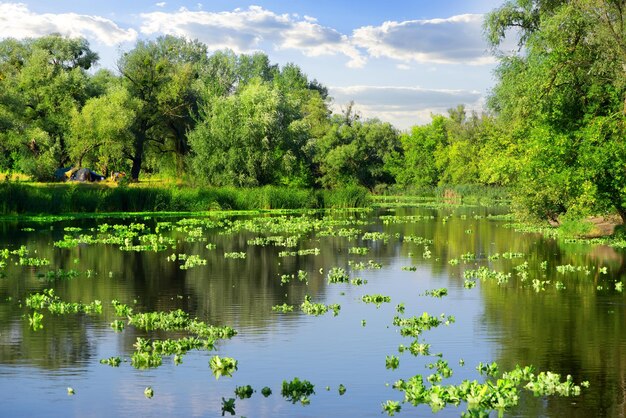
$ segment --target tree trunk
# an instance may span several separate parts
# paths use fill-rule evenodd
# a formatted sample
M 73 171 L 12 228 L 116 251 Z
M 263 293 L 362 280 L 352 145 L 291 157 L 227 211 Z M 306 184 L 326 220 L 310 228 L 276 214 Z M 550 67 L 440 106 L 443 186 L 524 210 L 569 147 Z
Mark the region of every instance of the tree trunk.
M 132 159 L 133 164 L 131 170 L 131 181 L 135 182 L 139 182 L 139 175 L 141 168 L 143 158 L 145 138 L 145 130 L 141 130 L 141 131 L 137 133 L 134 143 L 134 155 Z

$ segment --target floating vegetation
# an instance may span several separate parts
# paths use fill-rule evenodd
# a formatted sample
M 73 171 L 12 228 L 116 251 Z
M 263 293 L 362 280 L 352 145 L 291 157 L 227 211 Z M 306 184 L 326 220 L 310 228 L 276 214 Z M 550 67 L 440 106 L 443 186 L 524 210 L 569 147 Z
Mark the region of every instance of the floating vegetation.
M 392 302 L 390 296 L 387 296 L 379 294 L 374 294 L 370 295 L 365 295 L 361 298 L 363 302 L 367 303 L 371 303 L 375 304 L 378 309 L 382 303 L 388 303 Z
M 272 394 L 272 389 L 266 386 L 262 388 L 261 393 L 263 396 L 267 398 L 268 397 Z
M 440 298 L 447 295 L 448 293 L 448 289 L 446 288 L 440 288 L 438 289 L 429 290 L 425 291 L 425 296 L 430 296 L 438 298 Z
M 367 255 L 369 252 L 369 248 L 365 247 L 352 247 L 348 248 L 348 253 L 351 254 Z
M 464 262 L 470 261 L 474 261 L 476 258 L 475 254 L 473 253 L 468 252 L 468 253 L 463 254 L 460 256 L 461 260 L 466 261 Z
M 331 304 L 327 305 L 320 303 L 312 303 L 309 295 L 306 295 L 304 301 L 301 305 L 301 311 L 308 315 L 318 316 L 326 314 L 329 310 L 333 310 L 333 316 L 337 316 L 341 308 L 339 304 Z
M 383 241 L 385 244 L 389 240 L 391 236 L 387 233 L 381 232 L 366 232 L 362 237 L 363 242 L 364 241 L 368 240 L 375 241 Z
M 75 390 L 71 387 L 67 387 L 67 394 L 70 395 L 70 396 L 75 394 Z
M 386 365 L 386 369 L 390 369 L 394 370 L 398 368 L 399 366 L 399 358 L 395 356 L 391 355 L 392 356 L 386 356 L 386 360 L 385 365 Z
M 301 381 L 296 376 L 293 380 L 289 381 L 284 380 L 282 384 L 281 394 L 284 398 L 293 403 L 299 402 L 303 405 L 306 405 L 310 403 L 309 397 L 315 393 L 314 389 L 314 385 L 310 382 L 306 380 Z
M 282 251 L 278 253 L 278 257 L 298 256 L 313 255 L 319 255 L 321 251 L 317 248 L 312 248 L 314 249 L 306 249 L 294 251 Z
M 432 239 L 428 239 L 424 237 L 412 235 L 405 235 L 403 238 L 403 242 L 409 242 L 414 243 L 420 245 L 426 245 L 433 244 L 433 240 Z
M 221 406 L 222 413 L 222 417 L 227 412 L 231 414 L 231 415 L 235 415 L 235 403 L 236 399 L 234 398 L 229 398 L 227 401 L 226 399 L 222 397 L 222 408 Z
M 455 258 L 451 259 L 447 262 L 451 265 L 454 266 L 459 264 L 459 260 Z
M 290 283 L 291 280 L 297 278 L 300 282 L 304 282 L 307 286 L 308 284 L 308 274 L 307 272 L 302 270 L 298 270 L 297 275 L 295 274 L 290 274 L 292 275 L 287 274 L 281 275 L 281 285 Z
M 562 274 L 569 273 L 582 272 L 586 275 L 590 275 L 591 271 L 588 267 L 584 266 L 576 266 L 568 264 L 566 265 L 560 265 L 556 266 L 556 270 L 557 272 Z
M 497 410 L 501 411 L 517 405 L 519 401 L 519 394 L 522 389 L 530 390 L 535 396 L 548 396 L 552 395 L 565 396 L 579 396 L 582 387 L 587 387 L 589 382 L 584 382 L 580 385 L 575 385 L 569 374 L 564 382 L 560 380 L 560 375 L 549 372 L 542 372 L 535 377 L 532 367 L 522 368 L 518 366 L 513 371 L 502 374 L 501 378 L 494 382 L 490 381 L 483 383 L 475 381 L 464 380 L 458 385 L 449 385 L 443 386 L 436 384 L 426 387 L 422 375 L 417 375 L 405 381 L 401 379 L 394 383 L 393 387 L 405 394 L 404 402 L 417 406 L 421 404 L 428 404 L 434 413 L 449 405 L 459 406 L 461 402 L 467 402 L 468 416 L 487 416 L 490 411 Z M 398 412 L 392 409 L 392 413 Z
M 120 363 L 121 365 L 122 359 L 119 357 L 110 357 L 106 359 L 101 359 L 100 362 L 102 364 L 108 365 L 114 367 L 119 367 Z
M 367 284 L 368 283 L 367 280 L 360 278 L 355 278 L 350 280 L 350 284 L 358 286 Z
M 382 410 L 390 416 L 393 416 L 401 411 L 401 407 L 400 402 L 396 401 L 388 400 L 386 402 L 382 403 Z
M 68 270 L 58 269 L 56 270 L 51 270 L 45 273 L 46 274 L 40 273 L 38 275 L 39 278 L 49 280 L 47 281 L 64 280 L 69 280 L 77 277 L 81 274 L 75 270 Z
M 276 312 L 280 312 L 284 313 L 291 312 L 294 310 L 294 306 L 283 303 L 285 304 L 272 306 L 272 311 Z
M 511 277 L 511 273 L 506 273 L 491 270 L 484 266 L 482 266 L 475 270 L 469 269 L 464 271 L 463 276 L 466 279 L 480 279 L 483 281 L 495 281 L 499 285 L 507 283 Z
M 486 375 L 494 377 L 497 375 L 498 371 L 498 366 L 496 362 L 493 362 L 490 364 L 485 363 L 485 365 L 481 362 L 477 365 L 476 370 L 482 375 Z
M 345 393 L 347 389 L 346 388 L 343 384 L 340 384 L 338 387 L 338 392 L 340 396 L 343 396 Z
M 251 398 L 252 395 L 254 391 L 252 387 L 250 385 L 246 385 L 244 386 L 236 386 L 234 392 L 236 397 L 240 399 L 246 399 Z
M 455 322 L 455 316 L 450 316 L 446 317 L 444 313 L 438 317 L 432 316 L 425 312 L 420 316 L 415 316 L 408 318 L 402 318 L 396 315 L 393 320 L 393 325 L 400 327 L 400 334 L 403 336 L 407 336 L 418 337 L 423 331 L 440 326 L 442 324 L 449 325 Z
M 368 260 L 367 264 L 361 261 L 362 262 L 357 262 L 350 260 L 349 259 L 348 264 L 352 270 L 357 270 L 355 271 L 369 269 L 371 270 L 376 269 L 380 269 L 383 267 L 382 264 L 374 262 L 373 260 Z
M 222 376 L 232 377 L 232 375 L 237 369 L 237 360 L 227 357 L 220 357 L 216 355 L 209 360 L 209 365 L 213 373 L 217 379 Z
M 347 272 L 342 268 L 336 268 L 331 268 L 327 276 L 327 280 L 329 284 L 338 283 L 348 283 L 349 281 L 349 276 Z
M 245 259 L 246 257 L 246 253 L 244 252 L 228 252 L 224 253 L 224 258 L 237 259 Z
M 407 271 L 417 271 L 417 267 L 415 266 L 404 266 L 400 268 L 402 269 L 400 270 Z
M 150 399 L 151 398 L 154 396 L 154 390 L 152 389 L 153 388 L 149 386 L 145 388 L 144 393 L 145 397 Z
M 37 331 L 44 328 L 42 322 L 44 315 L 36 311 L 35 311 L 28 317 L 29 321 L 29 326 L 35 331 Z
M 60 315 L 67 314 L 75 314 L 79 313 L 94 314 L 102 314 L 102 304 L 98 299 L 88 304 L 64 302 L 54 293 L 54 289 L 46 289 L 39 293 L 32 294 L 27 297 L 25 302 L 27 306 L 35 310 L 47 309 L 51 313 Z

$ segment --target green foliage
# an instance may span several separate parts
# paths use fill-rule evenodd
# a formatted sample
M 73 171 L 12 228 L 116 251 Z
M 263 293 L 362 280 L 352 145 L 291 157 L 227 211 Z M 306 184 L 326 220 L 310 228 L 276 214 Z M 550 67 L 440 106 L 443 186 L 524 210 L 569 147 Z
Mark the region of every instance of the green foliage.
M 491 42 L 497 46 L 505 38 L 509 28 L 519 28 L 525 53 L 502 58 L 497 73 L 499 80 L 489 104 L 510 127 L 508 135 L 520 150 L 519 161 L 520 173 L 516 193 L 518 206 L 524 213 L 537 218 L 556 220 L 565 212 L 577 217 L 614 210 L 626 220 L 624 183 L 626 179 L 623 165 L 626 160 L 624 105 L 626 86 L 623 69 L 626 62 L 621 46 L 626 39 L 623 28 L 624 10 L 619 2 L 590 1 L 580 2 L 515 0 L 508 2 L 487 17 L 487 29 Z
M 313 190 L 295 190 L 284 187 L 268 186 L 261 188 L 241 189 L 229 188 L 127 187 L 110 187 L 87 184 L 79 184 L 40 186 L 11 182 L 1 182 L 0 187 L 0 214 L 48 214 L 110 212 L 143 212 L 150 211 L 193 212 L 215 210 L 288 209 L 321 208 L 350 208 L 367 206 L 369 198 L 366 190 L 359 188 L 317 191 Z
M 327 133 L 315 143 L 315 155 L 314 160 L 317 164 L 321 175 L 320 184 L 326 188 L 344 187 L 350 185 L 357 185 L 372 189 L 375 185 L 383 183 L 390 184 L 395 182 L 390 167 L 393 155 L 400 153 L 400 142 L 397 131 L 388 123 L 384 123 L 375 119 L 363 122 L 351 115 L 350 107 L 343 118 L 338 116 L 331 119 L 331 125 Z
M 296 377 L 291 381 L 284 380 L 282 384 L 281 395 L 289 401 L 293 403 L 300 402 L 304 405 L 309 403 L 308 397 L 315 394 L 314 385 L 310 382 L 306 380 L 301 380 Z
M 227 357 L 220 357 L 215 354 L 210 360 L 209 364 L 212 371 L 216 378 L 217 379 L 223 375 L 228 377 L 232 377 L 232 373 L 237 370 L 237 362 L 235 359 Z

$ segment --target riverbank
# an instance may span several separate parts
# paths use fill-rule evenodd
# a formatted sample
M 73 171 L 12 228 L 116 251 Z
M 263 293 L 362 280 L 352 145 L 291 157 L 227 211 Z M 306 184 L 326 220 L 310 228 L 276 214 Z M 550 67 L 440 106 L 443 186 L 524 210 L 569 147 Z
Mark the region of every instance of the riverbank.
M 27 215 L 48 214 L 130 212 L 193 212 L 219 210 L 292 209 L 303 209 L 364 207 L 371 203 L 367 189 L 359 187 L 349 187 L 331 190 L 297 189 L 284 187 L 268 186 L 257 188 L 197 188 L 173 186 L 114 186 L 103 184 L 34 184 L 15 182 L 5 182 L 0 184 L 0 215 Z

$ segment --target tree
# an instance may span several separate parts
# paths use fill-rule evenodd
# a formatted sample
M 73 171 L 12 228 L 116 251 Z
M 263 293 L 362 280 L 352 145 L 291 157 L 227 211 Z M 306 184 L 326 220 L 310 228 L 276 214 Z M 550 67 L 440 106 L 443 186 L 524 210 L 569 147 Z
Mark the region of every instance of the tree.
M 285 132 L 282 128 L 280 111 L 284 98 L 268 84 L 259 79 L 255 79 L 240 89 L 238 94 L 229 96 L 214 96 L 207 100 L 201 112 L 201 121 L 188 137 L 194 152 L 192 163 L 198 177 L 212 185 L 255 186 L 274 183 L 283 166 L 283 158 L 285 150 Z
M 81 167 L 86 162 L 89 166 L 93 166 L 106 175 L 113 169 L 119 170 L 132 151 L 132 128 L 136 114 L 140 104 L 130 96 L 127 90 L 118 85 L 113 87 L 104 95 L 90 99 L 80 111 L 75 111 L 72 116 L 69 150 L 70 156 L 77 166 Z
M 626 34 L 623 2 L 607 0 L 535 1 L 510 1 L 487 18 L 487 32 L 496 47 L 511 27 L 520 26 L 523 53 L 510 57 L 502 57 L 498 72 L 499 80 L 490 103 L 500 118 L 509 122 L 512 128 L 509 135 L 517 141 L 520 152 L 519 201 L 532 215 L 556 219 L 566 212 L 578 216 L 614 209 L 626 222 L 626 145 L 623 140 L 626 129 Z
M 372 189 L 379 184 L 390 184 L 395 182 L 388 164 L 393 157 L 394 153 L 400 152 L 400 143 L 397 130 L 388 123 L 384 123 L 376 119 L 372 119 L 361 122 L 353 113 L 350 105 L 344 115 L 337 115 L 332 118 L 330 127 L 327 132 L 316 144 L 315 160 L 319 165 L 320 177 L 319 181 L 322 186 L 329 188 L 348 185 L 360 185 Z
M 136 181 L 139 177 L 148 147 L 150 147 L 161 156 L 173 155 L 180 174 L 184 157 L 188 153 L 187 132 L 194 127 L 194 115 L 197 109 L 199 84 L 197 82 L 206 62 L 206 46 L 196 41 L 191 41 L 171 36 L 165 36 L 153 41 L 138 41 L 134 49 L 122 55 L 118 63 L 118 68 L 123 78 L 125 87 L 133 98 L 140 104 L 137 111 L 135 124 L 132 129 L 134 134 L 132 150 L 129 156 L 132 163 L 131 178 Z
M 66 38 L 57 34 L 21 41 L 6 39 L 0 43 L 0 124 L 5 164 L 17 168 L 42 180 L 51 178 L 55 168 L 64 165 L 68 162 L 67 143 L 67 134 L 72 112 L 81 107 L 90 96 L 86 87 L 89 76 L 86 72 L 98 59 L 97 54 L 90 50 L 88 42 L 81 38 Z

